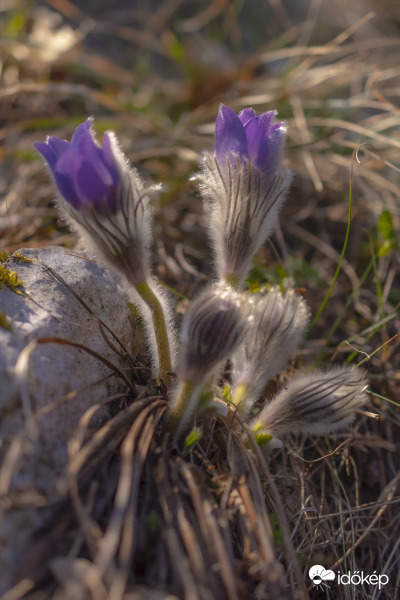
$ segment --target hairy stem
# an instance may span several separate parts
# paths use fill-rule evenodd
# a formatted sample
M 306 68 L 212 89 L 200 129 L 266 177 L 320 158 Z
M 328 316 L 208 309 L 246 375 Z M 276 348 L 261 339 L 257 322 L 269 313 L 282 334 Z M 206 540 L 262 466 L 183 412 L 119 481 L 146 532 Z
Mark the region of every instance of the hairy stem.
M 238 290 L 240 287 L 240 279 L 233 273 L 226 273 L 223 279 L 226 284 L 230 285 L 233 289 Z
M 191 401 L 194 397 L 198 395 L 199 389 L 193 383 L 186 381 L 181 381 L 178 386 L 175 392 L 175 396 L 172 404 L 169 418 L 168 427 L 169 431 L 173 434 L 176 440 L 190 417 Z
M 157 348 L 159 369 L 159 377 L 168 388 L 171 382 L 171 350 L 169 345 L 167 325 L 162 305 L 159 299 L 150 287 L 147 281 L 135 285 L 136 290 L 140 296 L 150 309 L 154 328 Z

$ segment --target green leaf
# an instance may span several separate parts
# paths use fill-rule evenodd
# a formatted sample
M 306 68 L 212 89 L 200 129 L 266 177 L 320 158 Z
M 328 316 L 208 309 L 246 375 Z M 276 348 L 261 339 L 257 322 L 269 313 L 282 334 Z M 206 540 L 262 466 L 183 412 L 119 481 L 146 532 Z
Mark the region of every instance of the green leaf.
M 391 253 L 397 246 L 397 242 L 395 238 L 390 239 L 392 240 L 385 240 L 383 244 L 380 247 L 377 253 L 378 257 L 384 257 Z
M 185 50 L 182 44 L 179 39 L 170 32 L 166 40 L 166 44 L 168 53 L 170 57 L 179 63 L 184 63 L 186 59 L 185 54 Z
M 16 11 L 11 17 L 8 21 L 6 29 L 8 35 L 12 37 L 17 37 L 22 31 L 25 25 L 26 21 L 26 15 L 21 11 Z
M 376 254 L 380 257 L 384 257 L 391 253 L 397 246 L 397 241 L 396 236 L 394 231 L 392 215 L 388 210 L 384 210 L 381 214 L 378 221 L 378 229 L 383 241 Z
M 152 535 L 154 535 L 158 533 L 160 526 L 160 519 L 158 513 L 154 510 L 152 511 L 151 511 L 147 518 L 147 526 L 148 532 Z
M 391 214 L 388 210 L 384 210 L 381 214 L 379 218 L 378 224 L 378 228 L 383 240 L 391 240 L 395 237 L 394 233 L 393 222 Z

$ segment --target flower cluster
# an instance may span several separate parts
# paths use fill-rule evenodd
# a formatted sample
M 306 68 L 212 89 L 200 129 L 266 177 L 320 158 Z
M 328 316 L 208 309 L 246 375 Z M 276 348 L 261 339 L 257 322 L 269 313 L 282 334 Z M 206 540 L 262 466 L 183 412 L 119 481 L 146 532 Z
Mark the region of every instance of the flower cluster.
M 215 260 L 216 281 L 192 302 L 185 314 L 181 330 L 179 353 L 175 352 L 176 338 L 170 301 L 151 274 L 151 212 L 149 194 L 159 186 L 145 188 L 137 170 L 129 166 L 112 132 L 105 132 L 102 147 L 94 137 L 91 118 L 78 126 L 70 142 L 54 137 L 34 145 L 45 159 L 58 192 L 60 210 L 91 251 L 121 274 L 145 324 L 154 377 L 168 388 L 170 407 L 166 426 L 177 444 L 195 420 L 218 409 L 222 414 L 235 413 L 248 420 L 256 401 L 262 401 L 265 388 L 293 356 L 307 328 L 310 313 L 305 302 L 292 288 L 286 291 L 273 287 L 257 295 L 242 291 L 255 254 L 273 231 L 291 180 L 291 173 L 282 163 L 287 128 L 284 122 L 276 122 L 276 111 L 269 111 L 259 116 L 249 107 L 238 114 L 221 104 L 215 126 L 215 153 L 204 153 L 198 179 L 200 191 L 209 207 L 210 222 L 209 233 Z M 263 406 L 251 424 L 251 429 L 260 444 L 288 433 L 321 434 L 337 430 L 351 423 L 357 408 L 365 402 L 366 381 L 363 372 L 351 366 L 296 375 L 288 384 Z M 228 358 L 232 368 L 229 382 L 225 379 L 223 392 L 220 383 Z

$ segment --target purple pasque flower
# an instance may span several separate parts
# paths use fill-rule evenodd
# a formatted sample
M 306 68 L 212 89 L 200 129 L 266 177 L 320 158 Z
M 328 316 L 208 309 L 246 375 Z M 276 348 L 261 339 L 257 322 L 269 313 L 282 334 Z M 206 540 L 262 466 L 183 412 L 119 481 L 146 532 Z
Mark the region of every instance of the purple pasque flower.
M 40 142 L 33 144 L 46 161 L 59 193 L 59 207 L 71 225 L 80 235 L 88 248 L 112 266 L 124 274 L 130 283 L 135 285 L 146 281 L 150 275 L 150 257 L 151 237 L 150 228 L 151 214 L 147 192 L 153 188 L 145 190 L 141 179 L 136 170 L 128 167 L 127 161 L 119 147 L 115 135 L 111 132 L 105 132 L 102 148 L 96 141 L 91 127 L 92 119 L 90 118 L 78 126 L 70 142 L 51 135 L 45 143 Z
M 284 122 L 273 123 L 278 111 L 269 111 L 257 116 L 254 110 L 250 108 L 245 109 L 237 115 L 234 111 L 221 103 L 216 122 L 215 133 L 215 139 L 216 157 L 221 168 L 226 167 L 227 158 L 234 156 L 240 159 L 245 159 L 262 170 L 275 171 L 281 162 L 286 135 L 286 126 Z
M 274 229 L 278 215 L 291 181 L 291 172 L 282 166 L 282 159 L 286 133 L 285 123 L 274 123 L 276 111 L 269 111 L 258 117 L 253 109 L 247 108 L 238 115 L 228 107 L 221 105 L 216 122 L 215 137 L 215 154 L 205 153 L 201 173 L 196 177 L 200 182 L 200 190 L 204 199 L 210 202 L 210 235 L 215 257 L 216 268 L 218 276 L 236 287 L 240 287 L 248 275 L 254 255 Z
M 154 376 L 169 384 L 175 345 L 170 304 L 164 292 L 151 275 L 151 215 L 148 192 L 160 186 L 145 189 L 137 170 L 129 167 L 126 159 L 119 147 L 115 135 L 111 132 L 105 132 L 102 148 L 96 141 L 91 128 L 92 120 L 88 119 L 75 130 L 71 143 L 53 136 L 48 138 L 46 143 L 36 143 L 35 147 L 45 159 L 59 193 L 59 207 L 66 218 L 92 252 L 124 276 L 128 294 L 132 297 L 143 319 L 151 354 Z
M 40 142 L 35 143 L 34 147 L 40 152 L 47 162 L 57 187 L 62 196 L 75 210 L 84 210 L 89 206 L 95 206 L 97 210 L 102 211 L 106 206 L 109 211 L 114 212 L 116 208 L 115 196 L 121 177 L 121 169 L 115 151 L 114 135 L 109 132 L 105 133 L 102 148 L 96 143 L 91 129 L 92 119 L 88 118 L 85 122 L 78 126 L 72 137 L 71 143 L 54 136 L 49 136 L 46 143 Z

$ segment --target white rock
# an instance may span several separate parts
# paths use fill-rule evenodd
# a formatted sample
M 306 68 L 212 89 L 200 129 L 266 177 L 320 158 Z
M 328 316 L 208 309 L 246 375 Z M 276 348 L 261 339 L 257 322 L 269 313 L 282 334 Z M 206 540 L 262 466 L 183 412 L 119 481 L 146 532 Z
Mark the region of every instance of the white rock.
M 61 248 L 45 248 L 40 250 L 22 249 L 20 253 L 36 262 L 25 262 L 10 256 L 4 266 L 17 274 L 24 284 L 16 289 L 25 295 L 19 295 L 4 285 L 0 289 L 0 313 L 5 314 L 12 331 L 0 327 L 0 449 L 2 463 L 0 469 L 0 499 L 4 498 L 10 489 L 13 497 L 21 497 L 26 490 L 31 489 L 51 500 L 60 493 L 58 481 L 67 463 L 67 443 L 79 419 L 89 407 L 117 393 L 126 392 L 128 387 L 125 381 L 100 360 L 81 349 L 52 342 L 35 345 L 34 341 L 43 338 L 58 338 L 80 343 L 101 355 L 131 378 L 129 360 L 120 357 L 107 345 L 100 332 L 98 322 L 74 295 L 73 291 L 107 325 L 131 355 L 134 336 L 130 312 L 126 305 L 126 297 L 117 277 L 97 262 L 87 260 L 83 254 L 72 254 Z M 23 551 L 29 543 L 30 536 L 40 522 L 37 511 L 31 508 L 16 508 L 3 503 L 0 518 L 0 592 L 8 589 L 23 558 Z M 20 439 L 24 451 L 17 462 L 12 462 L 11 442 Z M 36 423 L 32 416 L 53 403 L 57 405 Z M 46 265 L 61 277 L 68 285 L 70 290 L 54 277 Z M 97 421 L 107 417 L 108 407 L 97 413 Z M 107 336 L 117 348 L 119 343 L 106 331 Z M 63 402 L 58 402 L 73 391 L 71 398 Z M 19 376 L 15 368 L 19 357 Z

